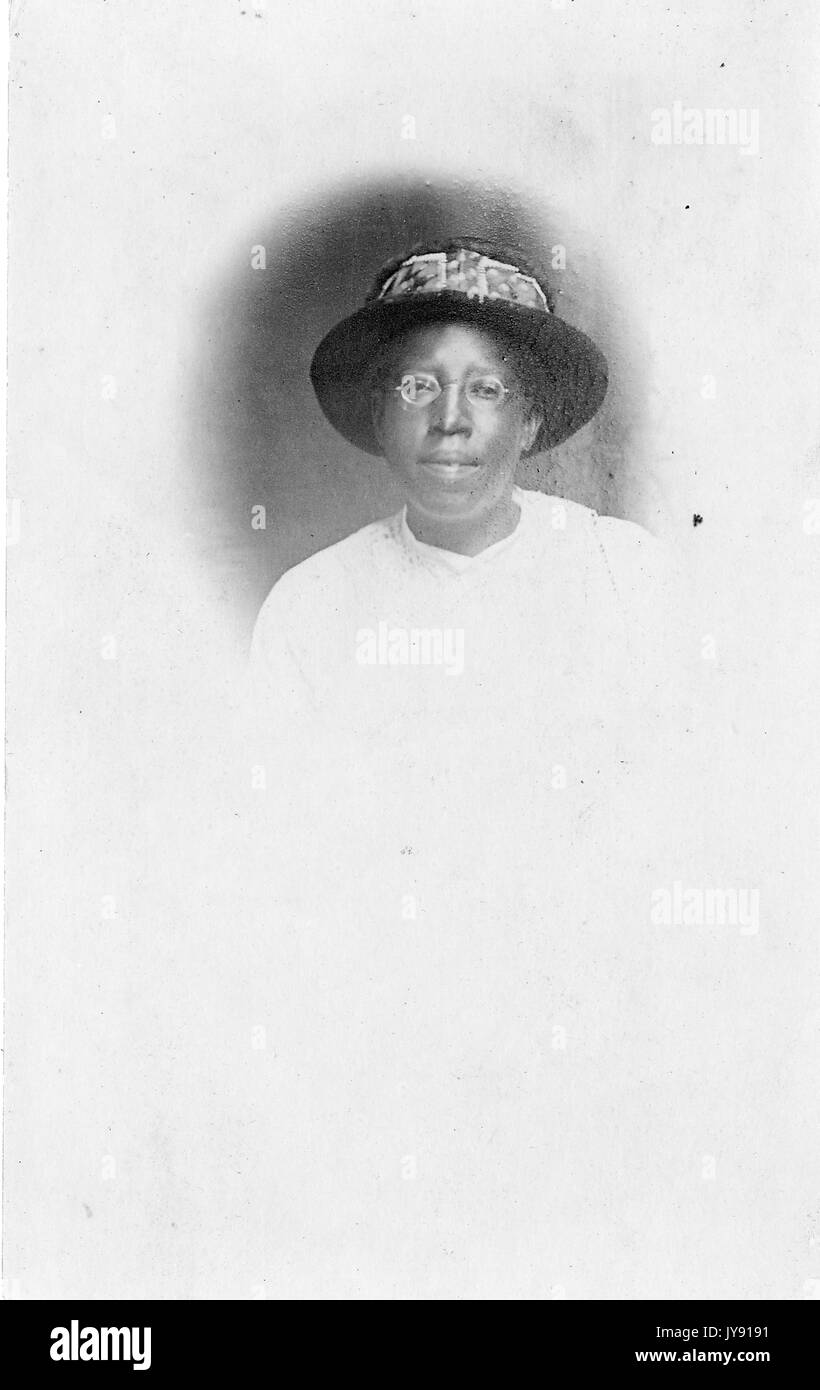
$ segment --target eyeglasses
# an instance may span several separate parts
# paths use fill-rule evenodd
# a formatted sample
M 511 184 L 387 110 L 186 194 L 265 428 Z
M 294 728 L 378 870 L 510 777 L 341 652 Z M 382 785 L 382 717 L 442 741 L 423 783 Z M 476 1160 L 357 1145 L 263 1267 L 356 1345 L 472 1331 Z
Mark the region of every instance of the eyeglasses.
M 406 403 L 418 407 L 430 406 L 440 396 L 445 386 L 457 384 L 453 382 L 440 383 L 435 376 L 424 373 L 407 373 L 402 376 L 401 383 L 393 388 Z M 497 376 L 486 374 L 469 377 L 465 384 L 466 398 L 471 407 L 486 409 L 499 409 L 512 392 Z

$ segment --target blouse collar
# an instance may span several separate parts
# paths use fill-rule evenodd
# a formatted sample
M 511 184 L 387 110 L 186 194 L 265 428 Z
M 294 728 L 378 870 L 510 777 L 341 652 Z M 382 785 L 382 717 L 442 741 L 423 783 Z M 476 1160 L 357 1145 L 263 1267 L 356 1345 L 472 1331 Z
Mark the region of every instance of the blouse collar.
M 402 541 L 406 550 L 431 566 L 437 566 L 460 574 L 492 562 L 498 555 L 516 544 L 524 527 L 525 504 L 523 490 L 515 486 L 511 497 L 518 505 L 519 515 L 515 526 L 510 534 L 472 556 L 430 545 L 419 540 L 411 530 L 407 521 L 407 509 L 406 504 L 399 515 L 399 528 Z

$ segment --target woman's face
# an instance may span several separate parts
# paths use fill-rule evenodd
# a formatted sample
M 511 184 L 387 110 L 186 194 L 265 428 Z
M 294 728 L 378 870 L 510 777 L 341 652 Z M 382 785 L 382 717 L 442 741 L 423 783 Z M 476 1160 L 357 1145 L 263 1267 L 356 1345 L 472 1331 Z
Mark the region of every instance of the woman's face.
M 463 324 L 437 323 L 412 331 L 398 343 L 385 378 L 373 395 L 374 427 L 387 462 L 404 490 L 409 505 L 418 512 L 441 521 L 473 520 L 509 502 L 521 453 L 532 446 L 542 418 L 532 410 L 498 341 L 490 334 Z M 436 399 L 422 404 L 409 403 L 397 389 L 404 377 L 416 375 L 434 377 L 443 389 Z M 467 389 L 476 377 L 496 377 L 508 391 L 497 405 L 482 398 L 482 386 L 468 398 Z

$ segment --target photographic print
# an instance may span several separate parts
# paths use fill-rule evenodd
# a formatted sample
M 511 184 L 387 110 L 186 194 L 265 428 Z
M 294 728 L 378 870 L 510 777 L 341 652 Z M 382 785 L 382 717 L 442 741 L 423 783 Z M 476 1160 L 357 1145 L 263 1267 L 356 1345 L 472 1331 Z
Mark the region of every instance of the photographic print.
M 818 556 L 817 20 L 811 6 L 513 0 L 511 4 L 305 0 L 30 0 L 10 7 L 4 1244 L 5 1297 L 18 1300 L 475 1301 L 812 1300 L 820 1290 L 818 1166 Z M 106 1359 L 65 1312 L 51 1359 Z M 134 1328 L 132 1363 L 152 1357 Z

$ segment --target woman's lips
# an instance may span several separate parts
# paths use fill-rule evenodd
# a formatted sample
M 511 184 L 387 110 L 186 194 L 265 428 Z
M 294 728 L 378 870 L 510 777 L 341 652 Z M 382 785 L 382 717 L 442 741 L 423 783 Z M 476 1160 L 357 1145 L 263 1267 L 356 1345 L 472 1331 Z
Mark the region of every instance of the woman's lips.
M 463 456 L 439 454 L 426 457 L 420 460 L 420 467 L 432 476 L 445 481 L 455 481 L 473 475 L 478 467 L 478 463 Z

